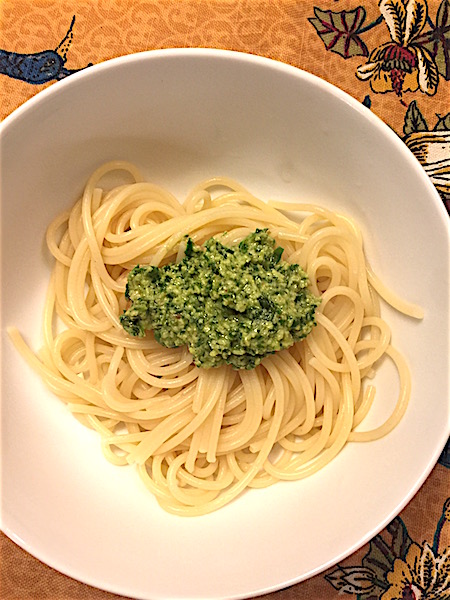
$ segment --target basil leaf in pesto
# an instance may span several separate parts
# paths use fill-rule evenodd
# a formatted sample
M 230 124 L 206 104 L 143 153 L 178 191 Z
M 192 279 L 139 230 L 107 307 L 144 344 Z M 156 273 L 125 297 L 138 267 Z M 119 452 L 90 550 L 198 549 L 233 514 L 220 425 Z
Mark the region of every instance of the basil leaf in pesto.
M 191 239 L 187 239 L 185 256 L 181 262 L 160 267 L 137 266 L 129 273 L 125 296 L 131 301 L 131 305 L 120 318 L 123 328 L 132 336 L 144 336 L 147 330 L 153 330 L 157 341 L 168 348 L 187 345 L 198 367 L 211 368 L 227 363 L 238 369 L 251 369 L 258 365 L 265 356 L 286 348 L 307 336 L 315 324 L 315 309 L 321 301 L 307 289 L 309 281 L 301 266 L 281 260 L 283 248 L 277 247 L 266 229 L 257 229 L 237 246 L 228 248 L 212 237 L 201 247 L 195 245 Z

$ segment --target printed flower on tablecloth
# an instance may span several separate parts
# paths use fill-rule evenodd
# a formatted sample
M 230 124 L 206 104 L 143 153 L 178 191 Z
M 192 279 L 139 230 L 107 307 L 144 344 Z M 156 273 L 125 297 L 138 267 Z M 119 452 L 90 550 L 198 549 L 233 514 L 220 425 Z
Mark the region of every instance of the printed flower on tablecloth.
M 435 556 L 431 547 L 425 542 L 422 548 L 415 543 L 411 544 L 404 560 L 398 559 L 394 560 L 393 568 L 386 576 L 387 580 L 390 585 L 386 592 L 382 595 L 380 600 L 443 600 L 450 597 L 450 548 L 446 549 L 442 555 Z
M 355 74 L 360 80 L 368 82 L 373 92 L 380 94 L 394 92 L 402 105 L 408 109 L 405 116 L 404 141 L 419 160 L 435 185 L 450 213 L 450 113 L 438 116 L 438 122 L 431 131 L 414 101 L 407 105 L 403 97 L 404 92 L 420 92 L 430 97 L 436 94 L 441 78 L 450 82 L 450 0 L 441 0 L 433 20 L 429 13 L 426 0 L 379 0 L 380 15 L 367 22 L 367 12 L 362 5 L 352 10 L 334 11 L 314 7 L 314 17 L 308 18 L 328 51 L 338 54 L 346 61 L 359 56 L 368 56 L 367 62 L 356 67 Z M 369 30 L 386 27 L 392 40 L 384 42 L 369 52 L 364 36 Z M 372 108 L 373 100 L 367 93 L 361 103 L 368 108 Z M 389 123 L 394 129 L 396 123 Z
M 363 80 L 370 80 L 371 89 L 378 94 L 393 91 L 400 97 L 404 91 L 414 92 L 419 90 L 429 95 L 434 95 L 437 89 L 439 77 L 438 68 L 430 51 L 416 41 L 426 25 L 428 13 L 427 5 L 425 0 L 409 0 L 405 3 L 401 0 L 381 0 L 379 7 L 390 33 L 392 41 L 383 44 L 371 52 L 367 63 L 357 68 L 357 77 Z
M 327 50 L 338 54 L 347 60 L 357 56 L 368 56 L 367 62 L 356 67 L 356 75 L 360 80 L 369 81 L 372 89 L 375 93 L 395 92 L 402 102 L 402 94 L 407 91 L 414 92 L 419 91 L 431 96 L 436 93 L 439 83 L 440 77 L 450 81 L 450 0 L 442 0 L 439 6 L 433 23 L 429 14 L 426 0 L 380 0 L 379 7 L 381 15 L 366 24 L 366 11 L 363 6 L 357 6 L 354 10 L 335 12 L 314 7 L 314 17 L 309 18 Z M 385 23 L 392 39 L 381 44 L 370 52 L 363 38 L 364 33 Z
M 341 594 L 356 594 L 357 600 L 450 600 L 450 547 L 441 548 L 440 540 L 443 528 L 450 526 L 450 497 L 444 504 L 441 516 L 437 524 L 432 546 L 425 541 L 421 546 L 412 540 L 402 519 L 398 517 L 391 522 L 383 533 L 376 536 L 371 540 L 368 551 L 362 560 L 362 566 L 339 566 L 324 577 Z

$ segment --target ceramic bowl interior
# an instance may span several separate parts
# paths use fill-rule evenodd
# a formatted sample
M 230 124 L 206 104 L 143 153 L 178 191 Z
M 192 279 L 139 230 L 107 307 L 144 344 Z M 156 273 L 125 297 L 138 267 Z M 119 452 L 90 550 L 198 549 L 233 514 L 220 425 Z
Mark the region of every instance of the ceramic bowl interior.
M 389 522 L 415 493 L 436 461 L 448 435 L 448 234 L 446 216 L 437 194 L 421 167 L 393 131 L 361 104 L 330 85 L 293 67 L 258 57 L 222 51 L 184 49 L 143 53 L 118 59 L 85 70 L 37 95 L 3 122 L 1 130 L 2 330 L 2 529 L 21 546 L 55 568 L 89 584 L 137 598 L 237 598 L 270 591 L 311 576 L 355 550 Z M 90 172 L 109 159 L 127 159 L 140 167 L 148 179 L 168 188 L 181 199 L 199 180 L 215 175 L 232 176 L 261 198 L 311 201 L 351 215 L 361 224 L 369 261 L 387 284 L 400 295 L 425 307 L 426 317 L 420 324 L 382 307 L 392 326 L 394 343 L 406 354 L 414 380 L 411 403 L 403 422 L 387 437 L 374 443 L 347 446 L 334 462 L 309 479 L 249 492 L 215 514 L 186 520 L 163 513 L 132 469 L 114 467 L 103 459 L 96 434 L 83 428 L 25 365 L 6 337 L 5 327 L 16 324 L 34 348 L 39 346 L 43 302 L 51 264 L 43 239 L 49 220 L 76 201 Z M 379 378 L 379 402 L 366 423 L 373 425 L 390 412 L 397 384 L 389 364 L 384 365 Z

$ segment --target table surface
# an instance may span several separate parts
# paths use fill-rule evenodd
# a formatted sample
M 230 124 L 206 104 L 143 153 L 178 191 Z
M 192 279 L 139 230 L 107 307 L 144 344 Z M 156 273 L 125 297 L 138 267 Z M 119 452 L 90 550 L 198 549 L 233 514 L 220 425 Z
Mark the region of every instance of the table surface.
M 109 0 L 11 0 L 0 0 L 0 119 L 4 118 L 36 93 L 78 70 L 114 57 L 145 50 L 175 47 L 213 47 L 253 53 L 285 62 L 308 71 L 338 86 L 363 103 L 392 127 L 417 156 L 430 175 L 447 207 L 450 203 L 450 2 L 443 0 L 384 0 L 380 2 L 359 0 Z M 345 597 L 361 600 L 450 599 L 450 448 L 448 443 L 435 468 L 417 494 L 394 521 L 368 544 L 340 564 L 307 581 L 264 597 L 279 600 L 330 600 Z M 121 597 L 95 589 L 59 573 L 32 557 L 0 533 L 0 600 L 54 599 L 63 600 L 87 599 L 106 600 Z M 58 68 L 55 72 L 40 71 L 41 82 L 25 60 L 18 60 L 17 54 L 27 55 L 45 51 L 59 54 Z M 427 153 L 420 152 L 420 137 L 434 150 Z M 400 549 L 397 544 L 399 530 L 407 541 Z

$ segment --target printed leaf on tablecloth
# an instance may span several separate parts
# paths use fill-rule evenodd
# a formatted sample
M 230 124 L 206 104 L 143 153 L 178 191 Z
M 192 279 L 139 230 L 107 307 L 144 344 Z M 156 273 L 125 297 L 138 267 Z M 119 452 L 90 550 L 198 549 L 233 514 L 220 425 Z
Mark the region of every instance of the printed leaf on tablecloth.
M 433 552 L 429 545 L 425 542 L 422 554 L 421 554 L 419 562 L 418 577 L 418 582 L 422 589 L 427 589 L 434 585 L 436 578 L 437 574 L 437 570 L 435 566 L 436 560 Z
M 405 557 L 412 542 L 405 525 L 401 519 L 397 516 L 387 527 L 387 532 L 392 536 L 389 544 L 379 535 L 375 536 L 370 542 L 369 551 L 365 556 L 362 561 L 363 566 L 374 571 L 377 577 L 380 582 L 385 581 L 385 573 L 390 570 L 395 559 Z
M 379 599 L 388 586 L 386 579 L 386 575 L 391 569 L 396 559 L 404 559 L 412 543 L 406 527 L 401 518 L 397 517 L 385 528 L 392 537 L 389 545 L 379 534 L 370 542 L 369 551 L 362 560 L 363 566 L 371 570 L 374 574 L 374 579 L 375 589 L 368 593 L 358 595 L 357 600 L 372 600 L 374 591 L 377 590 L 376 600 Z
M 371 107 L 372 102 L 370 96 L 371 95 L 366 95 L 362 103 L 364 106 L 370 109 Z
M 450 546 L 444 550 L 444 552 L 438 557 L 438 571 L 435 586 L 442 594 L 447 591 L 450 597 Z
M 439 119 L 434 128 L 434 131 L 439 131 L 450 130 L 450 113 L 447 114 L 443 116 L 439 116 Z
M 450 80 L 450 0 L 442 0 L 437 12 L 435 26 L 422 37 L 422 36 L 416 41 L 429 51 L 433 57 L 439 72 L 446 80 Z
M 359 30 L 365 20 L 366 12 L 362 5 L 351 11 L 332 12 L 331 10 L 322 10 L 316 6 L 314 9 L 315 16 L 308 19 L 310 23 L 314 26 L 317 32 L 324 43 L 326 49 L 338 54 L 347 59 L 353 56 L 368 56 L 369 53 L 366 45 L 358 35 Z
M 421 112 L 417 106 L 416 101 L 412 101 L 408 108 L 406 113 L 405 118 L 403 129 L 404 134 L 407 135 L 418 132 L 423 131 L 428 131 L 428 126 L 426 121 Z
M 430 52 L 425 48 L 416 47 L 419 76 L 419 87 L 429 95 L 435 95 L 439 81 L 439 73 L 438 68 Z
M 358 566 L 342 567 L 338 566 L 335 570 L 325 576 L 325 579 L 337 590 L 342 594 L 358 594 L 358 598 L 364 598 L 364 600 L 368 600 L 378 588 L 376 585 L 374 572 L 370 569 Z M 376 594 L 375 598 L 379 597 Z
M 394 555 L 398 558 L 403 558 L 406 556 L 412 541 L 409 535 L 404 522 L 399 518 L 395 518 L 387 527 L 387 531 L 391 534 L 392 538 L 391 543 L 391 548 Z
M 438 462 L 444 466 L 448 468 L 450 468 L 450 437 L 445 447 L 439 458 Z M 445 117 L 443 117 L 450 121 L 450 114 Z M 450 127 L 447 128 L 450 129 Z M 450 511 L 449 514 L 450 516 Z
M 379 580 L 383 581 L 385 574 L 390 569 L 395 558 L 384 541 L 378 536 L 377 536 L 370 542 L 369 551 L 363 559 L 362 565 L 373 570 Z
M 406 23 L 407 14 L 405 4 L 399 0 L 381 0 L 379 4 L 380 10 L 383 15 L 391 37 L 394 41 L 403 45 L 405 41 L 405 31 L 401 24 Z

